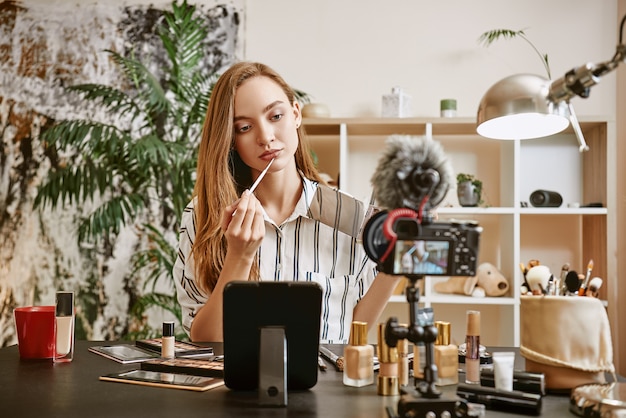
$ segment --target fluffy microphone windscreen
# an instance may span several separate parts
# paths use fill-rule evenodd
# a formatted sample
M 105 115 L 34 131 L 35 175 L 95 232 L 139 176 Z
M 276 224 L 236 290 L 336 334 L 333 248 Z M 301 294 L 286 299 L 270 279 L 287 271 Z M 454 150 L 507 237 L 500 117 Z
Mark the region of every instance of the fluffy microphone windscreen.
M 444 198 L 449 188 L 454 182 L 454 174 L 450 163 L 439 142 L 430 138 L 417 136 L 401 135 L 391 135 L 386 142 L 386 148 L 381 156 L 371 181 L 374 188 L 374 196 L 378 205 L 388 209 L 407 207 L 417 211 L 426 195 L 431 194 L 424 208 L 428 210 L 437 206 Z

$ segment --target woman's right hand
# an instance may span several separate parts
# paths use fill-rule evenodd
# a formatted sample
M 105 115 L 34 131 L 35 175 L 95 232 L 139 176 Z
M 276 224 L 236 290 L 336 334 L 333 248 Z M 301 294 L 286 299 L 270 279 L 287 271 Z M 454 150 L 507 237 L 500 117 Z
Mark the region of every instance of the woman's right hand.
M 246 190 L 238 200 L 226 207 L 222 214 L 222 218 L 221 227 L 225 234 L 228 243 L 229 251 L 233 249 L 237 255 L 253 257 L 258 249 L 265 234 L 265 229 L 263 211 L 261 204 L 255 196 Z

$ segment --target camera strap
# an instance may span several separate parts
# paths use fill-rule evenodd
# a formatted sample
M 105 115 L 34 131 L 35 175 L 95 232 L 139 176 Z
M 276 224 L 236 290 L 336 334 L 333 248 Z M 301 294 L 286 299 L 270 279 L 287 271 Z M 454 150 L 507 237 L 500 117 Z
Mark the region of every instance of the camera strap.
M 389 245 L 380 259 L 381 262 L 384 262 L 393 250 L 395 246 L 397 239 L 397 234 L 393 228 L 395 223 L 398 218 L 405 218 L 418 219 L 418 213 L 408 208 L 398 208 L 389 212 L 388 215 L 383 224 L 383 233 L 389 241 Z

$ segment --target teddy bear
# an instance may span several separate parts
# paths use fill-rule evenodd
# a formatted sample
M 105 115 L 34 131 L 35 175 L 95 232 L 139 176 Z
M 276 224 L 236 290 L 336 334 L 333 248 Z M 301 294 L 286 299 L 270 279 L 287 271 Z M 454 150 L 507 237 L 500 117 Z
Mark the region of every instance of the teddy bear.
M 509 289 L 509 285 L 507 279 L 503 275 L 493 264 L 485 262 L 478 266 L 475 276 L 468 277 L 458 276 L 451 276 L 446 281 L 434 283 L 434 290 L 440 293 L 455 294 L 459 294 L 476 297 L 494 296 L 495 297 L 505 295 Z

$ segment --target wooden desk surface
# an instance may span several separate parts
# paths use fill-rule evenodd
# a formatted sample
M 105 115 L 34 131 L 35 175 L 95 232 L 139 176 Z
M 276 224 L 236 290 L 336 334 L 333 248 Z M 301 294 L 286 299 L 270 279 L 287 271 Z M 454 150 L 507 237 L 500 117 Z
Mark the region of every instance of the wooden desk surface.
M 88 346 L 114 344 L 110 342 L 77 341 L 73 362 L 66 364 L 53 364 L 51 360 L 20 361 L 17 345 L 0 349 L 0 417 L 78 417 L 85 418 L 108 417 L 288 417 L 348 417 L 361 418 L 370 417 L 387 418 L 386 409 L 390 405 L 395 412 L 399 397 L 377 396 L 375 385 L 359 388 L 345 387 L 342 382 L 342 374 L 329 367 L 327 372 L 319 372 L 318 384 L 309 391 L 289 392 L 287 407 L 279 408 L 258 407 L 256 392 L 249 393 L 234 392 L 225 387 L 202 392 L 149 387 L 100 381 L 99 376 L 119 371 L 140 368 L 135 364 L 123 365 L 88 351 Z M 545 396 L 543 404 L 542 416 L 550 417 L 573 416 L 568 410 L 569 396 Z M 518 415 L 488 410 L 486 417 L 513 417 Z M 456 386 L 444 388 L 444 393 L 454 395 Z M 216 351 L 220 353 L 221 345 L 215 345 Z

